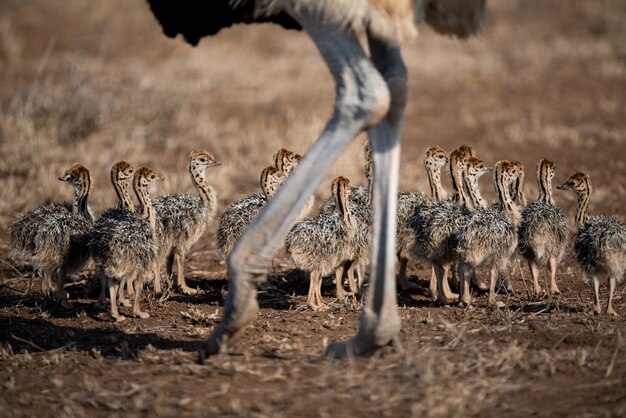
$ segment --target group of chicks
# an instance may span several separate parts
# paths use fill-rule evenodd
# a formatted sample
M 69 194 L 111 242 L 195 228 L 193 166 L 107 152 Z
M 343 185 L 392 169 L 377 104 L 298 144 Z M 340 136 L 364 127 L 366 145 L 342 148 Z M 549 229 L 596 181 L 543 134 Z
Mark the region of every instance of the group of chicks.
M 470 285 L 489 290 L 489 304 L 496 305 L 496 282 L 504 277 L 509 262 L 518 252 L 528 261 L 535 292 L 540 293 L 539 267 L 548 266 L 550 273 L 550 292 L 557 295 L 556 270 L 567 246 L 568 232 L 562 212 L 554 203 L 551 184 L 555 173 L 555 164 L 545 159 L 538 163 L 536 172 L 539 195 L 537 201 L 527 204 L 523 189 L 524 171 L 521 162 L 499 160 L 492 169 L 477 157 L 472 147 L 462 146 L 449 153 L 436 146 L 426 150 L 425 165 L 431 192 L 430 197 L 418 191 L 399 193 L 397 197 L 397 224 L 396 245 L 399 264 L 399 285 L 404 288 L 415 287 L 405 276 L 408 258 L 427 260 L 432 266 L 430 289 L 432 300 L 446 305 L 457 299 L 462 307 L 471 304 Z M 59 179 L 72 185 L 75 191 L 73 204 L 52 204 L 41 206 L 21 216 L 10 228 L 12 256 L 29 261 L 42 277 L 42 289 L 49 290 L 51 278 L 56 280 L 56 300 L 67 307 L 63 285 L 68 274 L 81 270 L 92 259 L 101 284 L 100 303 L 106 303 L 105 289 L 109 288 L 111 316 L 117 321 L 125 320 L 118 310 L 118 302 L 131 307 L 126 295 L 133 296 L 132 314 L 147 319 L 148 313 L 140 310 L 140 296 L 145 283 L 152 281 L 156 294 L 161 292 L 160 271 L 164 260 L 170 279 L 176 261 L 178 287 L 185 294 L 195 293 L 185 282 L 183 261 L 190 248 L 200 237 L 215 214 L 217 205 L 216 191 L 206 182 L 205 169 L 221 164 L 207 151 L 197 150 L 189 155 L 189 173 L 199 196 L 177 194 L 151 199 L 150 186 L 164 179 L 160 173 L 147 167 L 135 168 L 124 160 L 114 164 L 111 171 L 111 180 L 118 198 L 118 206 L 107 210 L 95 221 L 88 204 L 91 182 L 90 172 L 83 166 L 74 163 Z M 310 281 L 307 304 L 313 311 L 324 306 L 321 292 L 322 278 L 334 274 L 337 299 L 362 292 L 364 268 L 370 263 L 372 151 L 366 145 L 364 168 L 367 186 L 354 186 L 343 176 L 333 179 L 330 198 L 322 203 L 318 215 L 308 217 L 314 201 L 310 198 L 284 240 L 285 253 L 293 266 L 309 273 Z M 602 216 L 588 217 L 587 212 L 591 191 L 589 175 L 576 173 L 557 188 L 575 192 L 579 198 L 576 219 L 578 229 L 574 249 L 579 265 L 591 282 L 594 295 L 594 312 L 602 313 L 598 292 L 600 275 L 608 275 L 609 293 L 606 313 L 615 314 L 612 303 L 615 286 L 622 279 L 626 264 L 626 228 L 614 217 Z M 273 164 L 262 171 L 260 181 L 262 192 L 241 199 L 230 205 L 220 217 L 216 238 L 218 252 L 225 260 L 247 227 L 261 211 L 299 163 L 302 156 L 281 148 L 274 156 Z M 480 194 L 478 179 L 487 171 L 492 171 L 498 202 L 490 204 Z M 441 171 L 445 166 L 449 171 L 454 194 L 447 196 L 441 184 Z M 459 295 L 452 292 L 447 277 L 450 270 L 459 272 Z M 482 267 L 489 269 L 489 287 L 477 280 L 476 270 Z M 140 206 L 135 207 L 129 192 L 131 182 Z
M 133 297 L 132 312 L 135 317 L 146 318 L 150 315 L 140 309 L 140 295 L 145 283 L 153 281 L 155 292 L 160 293 L 160 271 L 164 260 L 171 277 L 174 261 L 178 266 L 177 284 L 182 293 L 196 293 L 184 283 L 183 260 L 190 247 L 203 233 L 209 220 L 214 216 L 217 204 L 215 191 L 205 180 L 205 169 L 221 164 L 207 151 L 197 150 L 190 153 L 189 172 L 199 195 L 178 194 L 162 196 L 152 201 L 149 188 L 165 178 L 157 171 L 148 167 L 135 167 L 124 161 L 116 162 L 111 169 L 111 180 L 118 199 L 117 207 L 107 209 L 95 221 L 88 204 L 92 181 L 89 169 L 79 164 L 74 164 L 58 179 L 67 182 L 74 188 L 74 204 L 56 203 L 41 206 L 19 217 L 9 228 L 11 253 L 14 258 L 27 261 L 40 273 L 43 291 L 49 291 L 52 277 L 56 282 L 55 299 L 64 307 L 72 306 L 66 301 L 64 285 L 67 276 L 86 267 L 91 259 L 95 264 L 95 271 L 101 285 L 99 303 L 106 304 L 105 288 L 109 289 L 111 314 L 117 322 L 126 318 L 118 312 L 117 302 L 130 306 L 124 290 Z M 135 207 L 129 192 L 131 183 L 139 204 Z
M 550 277 L 549 293 L 560 294 L 555 275 L 557 267 L 565 253 L 569 240 L 565 218 L 552 197 L 552 183 L 555 173 L 555 164 L 545 158 L 537 163 L 536 174 L 539 197 L 528 205 L 523 189 L 525 168 L 517 161 L 499 161 L 491 168 L 478 158 L 471 147 L 462 146 L 449 153 L 437 146 L 427 149 L 424 161 L 429 181 L 431 197 L 417 191 L 398 193 L 396 247 L 399 264 L 399 285 L 404 288 L 415 287 L 405 276 L 408 258 L 428 261 L 432 266 L 430 289 L 432 300 L 447 305 L 456 300 L 464 307 L 471 306 L 471 285 L 489 292 L 489 305 L 503 305 L 496 300 L 496 283 L 505 282 L 508 263 L 519 253 L 528 263 L 533 281 L 534 293 L 542 292 L 539 282 L 539 268 L 548 267 Z M 363 282 L 361 271 L 369 262 L 371 228 L 370 191 L 372 167 L 371 152 L 366 145 L 364 170 L 368 186 L 351 186 L 345 177 L 333 179 L 330 199 L 323 203 L 317 216 L 298 221 L 291 229 L 284 240 L 286 253 L 294 266 L 310 273 L 310 284 L 307 305 L 312 309 L 322 308 L 321 281 L 324 276 L 335 274 L 336 298 L 341 299 L 346 295 L 343 285 L 347 282 L 350 293 L 359 293 Z M 603 312 L 598 294 L 601 277 L 607 277 L 609 295 L 604 312 L 614 316 L 613 299 L 616 284 L 622 280 L 626 266 L 626 228 L 617 218 L 604 215 L 589 217 L 587 211 L 592 189 L 589 175 L 577 172 L 556 188 L 575 192 L 578 198 L 576 217 L 577 232 L 574 242 L 575 256 L 585 276 L 591 284 L 594 296 L 593 308 L 596 315 Z M 493 170 L 493 182 L 498 201 L 490 204 L 481 195 L 478 183 L 479 176 Z M 441 171 L 445 166 L 449 170 L 453 192 L 452 196 L 447 196 L 441 184 Z M 459 295 L 452 293 L 447 275 L 451 270 L 459 273 Z M 476 270 L 485 267 L 489 272 L 488 287 L 478 280 Z M 359 279 L 354 281 L 354 271 Z

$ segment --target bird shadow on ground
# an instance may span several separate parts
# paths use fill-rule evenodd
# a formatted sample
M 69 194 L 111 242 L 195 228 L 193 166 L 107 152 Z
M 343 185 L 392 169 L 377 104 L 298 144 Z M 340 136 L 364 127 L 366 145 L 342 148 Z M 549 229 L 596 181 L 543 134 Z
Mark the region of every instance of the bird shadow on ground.
M 199 348 L 199 341 L 189 341 L 172 339 L 160 336 L 152 332 L 134 332 L 130 333 L 114 325 L 92 328 L 84 328 L 72 326 L 61 326 L 40 318 L 31 319 L 11 316 L 0 316 L 0 341 L 4 344 L 10 344 L 14 352 L 47 352 L 67 348 L 92 354 L 95 350 L 105 358 L 138 359 L 138 353 L 149 346 L 163 350 L 181 350 L 185 352 L 196 352 Z

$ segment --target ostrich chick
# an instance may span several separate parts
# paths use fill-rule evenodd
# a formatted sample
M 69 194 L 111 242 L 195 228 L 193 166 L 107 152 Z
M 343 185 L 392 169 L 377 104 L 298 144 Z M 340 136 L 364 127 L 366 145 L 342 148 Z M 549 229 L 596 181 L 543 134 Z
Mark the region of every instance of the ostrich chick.
M 344 274 L 347 279 L 350 292 L 358 294 L 361 294 L 364 280 L 364 271 L 369 262 L 370 252 L 370 244 L 372 224 L 371 201 L 372 157 L 370 145 L 367 141 L 363 148 L 364 162 L 363 169 L 367 184 L 366 186 L 358 185 L 350 185 L 347 197 L 354 225 L 356 231 L 353 240 L 352 246 L 353 250 L 351 259 L 347 261 L 344 267 Z M 328 215 L 339 210 L 336 196 L 332 195 L 321 206 L 319 213 Z M 355 281 L 355 273 L 356 272 L 357 280 Z
M 116 207 L 108 209 L 101 214 L 100 218 L 105 219 L 123 219 L 129 217 L 134 210 L 134 205 L 130 196 L 129 190 L 131 186 L 131 182 L 136 168 L 131 164 L 125 161 L 120 161 L 113 164 L 110 173 L 110 179 L 115 192 L 118 199 L 118 203 Z M 100 285 L 100 295 L 98 299 L 98 304 L 102 306 L 106 306 L 106 277 L 102 271 L 96 271 L 96 275 L 99 279 Z M 124 286 L 120 287 L 119 299 L 124 306 L 130 306 L 130 303 L 123 294 Z M 129 296 L 133 294 L 131 281 L 127 281 L 127 293 Z
M 521 213 L 521 219 L 518 231 L 519 251 L 528 263 L 533 281 L 534 291 L 538 295 L 541 291 L 538 279 L 540 266 L 549 266 L 550 272 L 550 294 L 561 294 L 556 282 L 556 275 L 557 265 L 563 256 L 567 242 L 567 226 L 562 212 L 554 203 L 552 196 L 552 182 L 555 172 L 555 164 L 549 160 L 543 159 L 538 163 L 536 172 L 539 196 L 538 200 L 529 204 Z
M 188 169 L 194 186 L 200 197 L 187 194 L 166 195 L 155 199 L 153 203 L 157 218 L 162 228 L 162 237 L 159 243 L 159 252 L 154 269 L 155 280 L 154 290 L 157 294 L 161 292 L 160 279 L 160 261 L 166 256 L 166 268 L 168 276 L 171 280 L 174 261 L 176 261 L 177 269 L 177 286 L 183 294 L 196 294 L 196 290 L 189 287 L 186 283 L 184 275 L 184 259 L 190 248 L 202 235 L 206 229 L 207 225 L 215 215 L 217 204 L 216 190 L 206 182 L 205 173 L 207 168 L 221 165 L 207 150 L 195 150 L 190 153 Z
M 557 188 L 561 190 L 570 190 L 577 194 L 578 200 L 577 210 L 575 219 L 578 229 L 574 245 L 574 250 L 577 261 L 585 276 L 590 279 L 594 297 L 593 309 L 595 314 L 601 314 L 602 310 L 599 298 L 599 275 L 608 275 L 609 295 L 605 314 L 617 315 L 612 305 L 613 294 L 617 283 L 622 281 L 626 267 L 626 226 L 614 217 L 602 215 L 590 217 L 587 214 L 592 188 L 590 177 L 586 174 L 578 172 L 568 178 L 568 180 Z
M 343 177 L 338 177 L 332 181 L 332 194 L 335 198 L 338 210 L 328 214 L 320 214 L 313 218 L 305 220 L 294 225 L 285 238 L 285 248 L 288 256 L 294 265 L 304 271 L 310 272 L 310 283 L 306 306 L 313 310 L 319 310 L 323 305 L 321 290 L 322 278 L 334 272 L 336 277 L 336 298 L 345 299 L 345 293 L 342 282 L 345 262 L 354 258 L 354 237 L 356 230 L 349 204 L 349 180 Z
M 87 247 L 88 238 L 92 227 L 93 218 L 88 205 L 88 199 L 92 183 L 89 170 L 80 164 L 72 164 L 59 179 L 72 185 L 74 189 L 74 200 L 73 205 L 55 203 L 39 207 L 23 215 L 9 227 L 11 252 L 13 257 L 29 260 L 42 277 L 44 282 L 51 277 L 55 277 L 56 287 L 55 299 L 63 307 L 68 308 L 73 306 L 66 301 L 63 286 L 67 275 L 80 270 L 85 266 L 89 259 L 89 251 Z
M 97 267 L 106 277 L 110 294 L 111 314 L 115 321 L 122 321 L 126 318 L 119 314 L 117 306 L 117 295 L 120 286 L 128 280 L 132 281 L 134 290 L 133 315 L 140 318 L 148 318 L 149 314 L 140 310 L 139 302 L 144 283 L 151 277 L 151 273 L 157 253 L 158 245 L 156 233 L 156 225 L 158 221 L 150 198 L 149 189 L 151 185 L 164 180 L 161 174 L 152 169 L 145 167 L 140 167 L 134 174 L 133 187 L 140 204 L 139 209 L 127 217 L 121 219 L 107 218 L 100 218 L 94 227 L 90 242 L 91 251 L 97 263 Z
M 518 207 L 512 199 L 509 192 L 511 184 L 518 176 L 518 168 L 513 164 L 507 161 L 499 161 L 494 167 L 494 185 L 499 199 L 499 203 L 475 210 L 468 221 L 463 227 L 459 235 L 457 250 L 460 261 L 459 266 L 459 274 L 461 282 L 461 288 L 460 305 L 469 307 L 471 299 L 469 288 L 469 268 L 475 269 L 483 265 L 490 268 L 490 274 L 489 305 L 496 305 L 495 291 L 498 275 L 504 273 L 510 259 L 514 253 L 517 246 L 517 226 L 520 216 Z

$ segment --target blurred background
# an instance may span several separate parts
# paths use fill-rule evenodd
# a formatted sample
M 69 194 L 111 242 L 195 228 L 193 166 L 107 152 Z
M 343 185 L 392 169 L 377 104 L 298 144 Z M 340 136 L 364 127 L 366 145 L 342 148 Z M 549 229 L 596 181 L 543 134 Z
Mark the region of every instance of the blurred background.
M 324 125 L 332 109 L 334 86 L 323 62 L 306 34 L 269 25 L 239 26 L 225 30 L 192 48 L 180 39 L 167 39 L 143 0 L 113 0 L 91 3 L 83 0 L 0 0 L 0 236 L 5 256 L 7 228 L 19 213 L 46 202 L 72 199 L 70 189 L 56 179 L 70 163 L 79 162 L 91 169 L 94 182 L 91 204 L 96 214 L 115 203 L 109 180 L 109 167 L 119 159 L 159 168 L 167 177 L 157 194 L 193 191 L 186 167 L 189 150 L 206 147 L 223 165 L 208 172 L 208 180 L 218 190 L 221 212 L 234 200 L 258 191 L 258 176 L 278 148 L 285 147 L 303 154 Z M 624 215 L 626 167 L 626 3 L 622 0 L 489 0 L 491 12 L 481 37 L 464 42 L 439 36 L 423 25 L 418 39 L 402 45 L 410 76 L 410 93 L 405 122 L 400 189 L 428 191 L 422 161 L 424 149 L 436 144 L 449 150 L 461 144 L 471 144 L 489 165 L 503 158 L 520 160 L 527 168 L 526 194 L 532 201 L 537 195 L 534 177 L 535 162 L 544 157 L 557 161 L 556 184 L 578 169 L 590 173 L 595 188 L 590 211 Z M 341 173 L 356 183 L 362 182 L 361 137 L 345 153 L 318 191 L 320 198 L 329 195 L 330 179 Z M 573 223 L 574 196 L 555 191 L 556 202 L 566 209 L 569 223 Z M 480 180 L 485 196 L 494 199 L 492 180 L 487 176 Z M 213 246 L 213 231 L 203 237 L 205 246 Z

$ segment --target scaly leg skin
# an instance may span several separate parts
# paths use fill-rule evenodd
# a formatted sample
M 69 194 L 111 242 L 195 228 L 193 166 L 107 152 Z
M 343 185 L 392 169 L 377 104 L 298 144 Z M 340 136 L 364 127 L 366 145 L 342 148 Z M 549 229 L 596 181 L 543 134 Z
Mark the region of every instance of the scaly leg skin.
M 52 290 L 52 281 L 50 276 L 47 272 L 42 274 L 41 275 L 40 288 L 40 292 L 45 296 L 49 296 Z
M 429 288 L 430 298 L 432 302 L 436 302 L 439 298 L 439 290 L 440 288 L 437 275 L 437 270 L 434 263 L 432 263 L 431 266 L 431 275 L 429 283 Z
M 310 148 L 298 166 L 246 230 L 228 257 L 229 279 L 229 293 L 225 304 L 223 318 L 203 346 L 199 356 L 201 362 L 206 356 L 226 351 L 229 344 L 241 334 L 245 326 L 256 317 L 258 305 L 256 298 L 258 284 L 266 280 L 266 275 L 274 253 L 310 196 L 343 150 L 364 128 L 376 124 L 387 112 L 389 102 L 388 90 L 368 59 L 354 34 L 306 16 L 303 10 L 291 11 L 289 13 L 300 22 L 316 44 L 327 64 L 336 83 L 336 98 L 335 111 L 321 135 Z
M 459 278 L 459 306 L 462 308 L 470 308 L 472 303 L 472 296 L 470 292 L 470 280 L 469 268 L 466 263 L 459 262 L 458 270 Z
M 121 305 L 125 307 L 132 307 L 132 302 L 126 297 L 125 293 L 125 289 L 132 285 L 132 280 L 129 280 L 129 278 L 125 278 L 121 280 L 120 285 L 118 291 L 118 300 Z
M 599 315 L 603 312 L 602 311 L 599 296 L 599 281 L 598 277 L 595 275 L 591 277 L 591 282 L 593 293 L 594 301 L 593 306 L 594 314 Z
M 556 280 L 557 260 L 555 257 L 551 257 L 549 260 L 550 275 L 551 279 L 550 284 L 550 292 L 554 295 L 560 295 L 561 293 L 560 289 L 558 288 Z
M 134 295 L 133 283 L 129 281 L 127 281 L 126 284 L 126 293 L 129 298 Z
M 131 305 L 126 295 L 127 284 L 128 282 L 129 281 L 125 280 L 121 282 L 120 287 L 118 291 L 118 300 L 122 305 L 127 307 L 131 306 Z
M 539 295 L 541 292 L 541 287 L 539 283 L 539 269 L 535 261 L 529 260 L 528 263 L 530 271 L 533 281 L 533 286 L 535 295 Z
M 178 253 L 176 254 L 177 274 L 177 283 L 178 287 L 183 294 L 188 295 L 193 295 L 197 294 L 197 290 L 190 287 L 186 284 L 184 273 L 184 255 Z
M 437 298 L 437 302 L 444 305 L 448 305 L 452 303 L 453 300 L 457 299 L 459 295 L 452 292 L 449 286 L 448 280 L 448 276 L 450 265 L 448 264 L 441 265 L 439 264 L 433 264 L 437 278 L 437 285 L 439 289 L 439 297 Z
M 134 296 L 133 307 L 132 311 L 134 316 L 143 319 L 149 318 L 150 315 L 146 312 L 140 310 L 140 298 L 143 287 L 144 280 L 140 277 L 136 277 L 132 282 L 134 289 Z
M 116 281 L 111 278 L 108 278 L 108 285 L 110 296 L 111 315 L 115 322 L 121 322 L 125 320 L 124 316 L 119 314 L 117 304 L 117 294 L 120 287 L 120 282 Z
M 363 294 L 363 289 L 364 279 L 362 269 L 359 265 L 355 267 L 357 279 L 358 297 L 361 298 Z
M 348 283 L 350 280 L 355 281 L 355 277 L 356 275 L 355 290 L 352 294 L 356 295 L 357 300 L 361 300 L 363 297 L 363 277 L 362 270 L 360 266 L 353 262 L 350 267 L 348 271 Z
M 489 305 L 495 307 L 499 308 L 504 307 L 504 303 L 496 300 L 496 283 L 498 279 L 499 273 L 495 267 L 491 267 L 489 274 L 490 279 L 489 300 Z
M 153 266 L 153 273 L 154 281 L 153 285 L 154 295 L 155 297 L 159 297 L 162 293 L 161 282 L 161 274 L 160 276 L 161 267 L 159 262 L 155 262 Z
M 611 275 L 608 280 L 609 280 L 609 295 L 606 312 L 607 315 L 617 316 L 617 312 L 613 309 L 612 302 L 614 293 L 616 285 L 616 280 L 615 276 Z
M 310 283 L 308 295 L 307 300 L 307 305 L 311 310 L 316 311 L 320 309 L 324 306 L 323 300 L 321 296 L 321 291 L 322 279 L 321 274 L 317 271 L 311 271 L 310 274 Z
M 354 295 L 358 294 L 359 290 L 359 289 L 355 280 L 354 270 L 355 266 L 355 262 L 348 262 L 347 268 L 347 270 L 345 264 L 344 267 L 344 274 L 347 278 L 349 292 Z
M 397 257 L 399 262 L 398 284 L 402 290 L 416 290 L 420 287 L 418 285 L 409 281 L 406 275 L 408 260 L 407 258 L 398 253 Z
M 65 309 L 69 309 L 73 307 L 71 303 L 66 300 L 66 297 L 64 287 L 66 273 L 63 269 L 59 269 L 55 272 L 56 276 L 56 284 L 57 288 L 55 293 L 55 297 L 56 301 L 61 307 Z
M 468 265 L 460 261 L 458 268 L 458 274 L 460 282 L 460 295 L 459 306 L 463 308 L 471 308 L 471 304 L 470 283 L 471 279 Z
M 313 299 L 308 307 L 312 309 L 310 310 L 316 311 L 324 307 L 324 300 L 322 297 L 322 276 L 319 271 L 311 272 L 311 281 L 313 288 Z
M 346 296 L 346 293 L 343 286 L 344 267 L 340 266 L 335 270 L 336 292 L 336 298 L 341 301 L 345 300 Z

